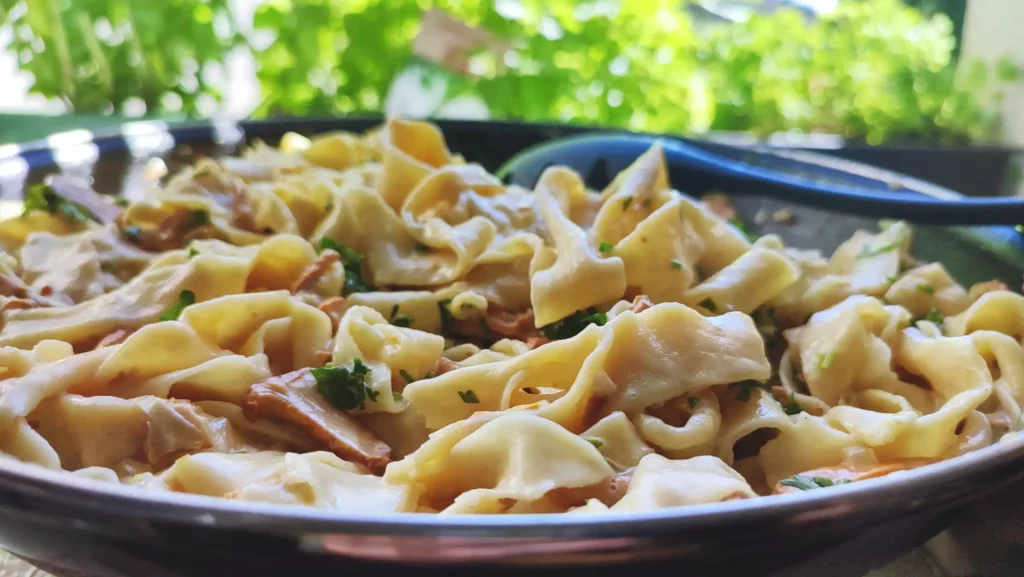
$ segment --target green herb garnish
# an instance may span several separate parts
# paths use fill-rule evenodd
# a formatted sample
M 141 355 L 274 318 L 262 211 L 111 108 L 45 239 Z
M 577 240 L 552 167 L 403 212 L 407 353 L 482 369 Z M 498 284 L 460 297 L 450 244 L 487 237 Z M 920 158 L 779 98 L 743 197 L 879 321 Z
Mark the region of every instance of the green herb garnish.
M 805 410 L 795 399 L 795 392 L 790 392 L 787 403 L 783 405 L 783 409 L 787 415 L 795 415 L 802 412 L 805 412 Z
M 600 439 L 591 437 L 581 437 L 596 448 L 603 447 L 604 441 Z
M 634 198 L 631 194 L 623 200 L 622 205 L 622 209 L 623 211 L 627 211 L 632 203 Z
M 670 266 L 674 269 L 679 270 L 683 268 L 683 267 L 682 263 L 676 260 L 671 260 L 670 262 Z
M 560 340 L 570 338 L 582 332 L 588 325 L 593 324 L 602 326 L 608 322 L 607 314 L 598 312 L 592 307 L 585 310 L 580 310 L 575 312 L 571 315 L 556 322 L 545 326 L 540 329 L 541 334 L 547 338 L 554 340 Z
M 887 284 L 892 284 L 896 282 L 897 281 L 899 277 L 897 276 L 889 276 L 885 279 Z
M 718 311 L 717 307 L 713 301 L 710 297 L 708 297 L 699 302 L 698 305 L 713 313 L 717 313 Z
M 442 324 L 442 331 L 447 332 L 454 318 L 449 307 L 452 302 L 453 298 L 446 298 L 437 302 Z
M 802 490 L 810 490 L 820 488 L 824 488 L 849 483 L 849 480 L 843 479 L 834 482 L 830 479 L 818 476 L 810 477 L 798 474 L 781 480 L 780 483 L 783 485 L 793 487 Z
M 763 389 L 770 392 L 770 384 L 766 382 L 761 382 L 754 380 L 745 380 L 736 383 L 732 383 L 728 386 L 731 387 L 738 388 L 736 399 L 742 402 L 749 400 L 753 389 Z
M 927 283 L 920 283 L 916 285 L 916 289 L 921 292 L 927 294 L 932 295 L 936 293 L 934 287 Z
M 817 359 L 817 363 L 820 369 L 826 369 L 830 367 L 832 363 L 836 356 L 836 351 L 833 350 L 826 353 L 819 353 Z
M 939 326 L 943 325 L 944 319 L 941 313 L 937 308 L 932 308 L 930 312 L 925 316 L 923 320 L 931 322 Z
M 357 357 L 351 366 L 328 366 L 320 368 L 314 368 L 310 370 L 317 383 L 317 389 L 322 396 L 333 405 L 344 410 L 364 409 L 367 398 L 375 402 L 380 393 L 367 386 L 365 379 L 369 372 L 369 368 Z
M 399 314 L 400 305 L 395 304 L 392 309 L 389 323 L 398 327 L 407 328 L 411 326 L 414 321 L 414 317 L 407 315 L 401 315 Z
M 192 210 L 189 221 L 188 220 L 187 228 L 191 230 L 197 228 L 210 224 L 210 216 L 208 212 L 204 210 Z
M 399 372 L 402 377 L 407 381 L 407 384 L 410 384 L 416 381 L 406 370 L 400 368 Z
M 189 290 L 179 292 L 178 302 L 167 311 L 159 317 L 159 321 L 173 321 L 178 319 L 185 308 L 196 303 L 196 297 L 195 293 Z
M 877 256 L 894 250 L 899 247 L 900 243 L 899 241 L 893 241 L 889 243 L 876 248 L 871 248 L 869 245 L 865 244 L 856 258 L 862 259 Z
M 44 211 L 52 215 L 56 215 L 65 220 L 75 223 L 81 223 L 90 220 L 88 211 L 76 203 L 66 200 L 55 192 L 49 185 L 38 184 L 29 188 L 24 197 L 23 204 L 25 213 L 35 210 Z
M 699 403 L 699 399 L 695 397 L 689 397 L 688 399 L 688 403 L 690 410 L 694 410 L 698 404 Z
M 747 224 L 738 218 L 732 218 L 727 221 L 741 231 L 749 242 L 755 242 L 759 238 L 758 235 L 753 232 Z
M 119 197 L 114 200 L 114 205 L 121 207 L 126 207 L 130 206 L 131 202 L 129 199 L 123 197 Z
M 469 390 L 465 391 L 457 391 L 462 401 L 467 404 L 478 404 L 479 400 L 473 390 Z
M 199 254 L 199 251 L 193 247 L 189 247 L 188 252 L 188 256 L 190 259 L 194 257 Z
M 345 272 L 345 280 L 342 295 L 347 296 L 353 293 L 366 292 L 376 292 L 376 287 L 366 283 L 362 276 L 361 267 L 364 258 L 363 254 L 329 238 L 325 237 L 320 240 L 320 252 L 327 250 L 332 250 L 339 253 Z
M 404 398 L 402 394 L 398 393 L 393 393 L 393 400 L 396 402 L 400 402 L 404 400 Z
M 766 343 L 770 344 L 774 343 L 778 336 L 779 328 L 775 313 L 775 307 L 768 307 L 755 310 L 751 315 L 759 332 Z
M 603 241 L 598 244 L 598 249 L 601 254 L 605 254 L 609 253 L 614 250 L 614 246 L 611 242 Z
M 120 230 L 121 234 L 128 240 L 133 243 L 138 244 L 141 240 L 142 232 L 140 226 L 134 225 L 136 226 L 130 226 Z

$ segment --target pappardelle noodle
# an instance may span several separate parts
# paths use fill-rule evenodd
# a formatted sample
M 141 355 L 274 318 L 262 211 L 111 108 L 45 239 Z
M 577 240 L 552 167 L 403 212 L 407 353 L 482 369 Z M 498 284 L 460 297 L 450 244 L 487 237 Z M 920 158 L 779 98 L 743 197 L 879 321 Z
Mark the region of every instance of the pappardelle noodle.
M 916 263 L 909 254 L 911 230 L 899 221 L 874 232 L 859 231 L 827 258 L 813 250 L 793 249 L 771 234 L 751 241 L 718 206 L 672 190 L 658 145 L 649 150 L 602 191 L 589 191 L 578 174 L 561 166 L 546 169 L 534 191 L 509 186 L 448 150 L 441 132 L 430 123 L 394 120 L 367 134 L 287 135 L 278 147 L 256 144 L 237 157 L 203 160 L 124 202 L 48 185 L 27 192 L 24 214 L 1 222 L 0 449 L 8 458 L 115 484 L 249 501 L 302 505 L 365 513 L 412 512 L 450 514 L 633 512 L 822 489 L 928 465 L 1018 436 L 1024 399 L 1024 298 L 996 280 L 964 289 L 937 263 Z

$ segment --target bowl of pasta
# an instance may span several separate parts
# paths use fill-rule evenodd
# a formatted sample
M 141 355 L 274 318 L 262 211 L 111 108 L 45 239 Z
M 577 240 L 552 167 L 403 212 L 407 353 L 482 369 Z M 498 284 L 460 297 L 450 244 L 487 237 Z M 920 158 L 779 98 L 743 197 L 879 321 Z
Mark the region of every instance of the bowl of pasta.
M 964 507 L 1022 476 L 1021 404 L 1024 400 L 1024 299 L 1018 291 L 1024 260 L 1019 234 L 1010 228 L 912 228 L 903 222 L 878 222 L 751 197 L 706 196 L 670 175 L 656 145 L 599 185 L 580 168 L 549 166 L 530 190 L 493 177 L 498 165 L 527 146 L 580 129 L 495 123 L 344 119 L 186 125 L 128 124 L 115 134 L 68 133 L 41 144 L 0 148 L 0 282 L 0 546 L 61 575 L 266 575 L 371 569 L 471 575 L 557 569 L 561 575 L 632 569 L 794 575 L 858 575 L 936 534 Z

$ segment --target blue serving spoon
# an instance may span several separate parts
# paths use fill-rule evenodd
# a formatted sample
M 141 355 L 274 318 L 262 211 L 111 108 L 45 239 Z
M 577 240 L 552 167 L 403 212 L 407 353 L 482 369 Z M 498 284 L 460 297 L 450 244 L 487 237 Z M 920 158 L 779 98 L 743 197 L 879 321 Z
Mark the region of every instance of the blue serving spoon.
M 900 219 L 929 225 L 1013 225 L 1024 223 L 1024 199 L 1008 197 L 965 197 L 947 189 L 895 173 L 818 154 L 774 150 L 763 147 L 738 147 L 703 141 L 699 146 L 664 137 L 622 134 L 591 134 L 558 139 L 523 150 L 499 168 L 497 175 L 507 183 L 533 188 L 544 169 L 556 165 L 567 166 L 579 172 L 591 188 L 603 188 L 619 172 L 625 169 L 657 140 L 661 140 L 673 187 L 694 193 L 719 191 L 731 194 L 764 196 L 808 206 L 876 218 Z

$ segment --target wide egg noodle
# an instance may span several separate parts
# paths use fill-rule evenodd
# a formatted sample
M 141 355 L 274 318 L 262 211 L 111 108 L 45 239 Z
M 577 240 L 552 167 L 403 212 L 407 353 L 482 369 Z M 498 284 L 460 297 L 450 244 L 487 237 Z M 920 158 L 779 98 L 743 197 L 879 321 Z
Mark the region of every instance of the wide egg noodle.
M 369 368 L 366 386 L 377 392 L 376 399 L 366 403 L 366 411 L 397 413 L 404 409 L 405 405 L 396 394 L 405 389 L 406 374 L 415 379 L 423 378 L 434 368 L 444 349 L 444 340 L 441 336 L 414 329 L 392 326 L 378 311 L 366 307 L 356 306 L 349 309 L 341 321 L 336 337 L 332 357 L 333 363 L 344 366 L 358 358 Z M 396 386 L 396 381 L 403 384 Z
M 111 226 L 78 220 L 63 210 L 33 210 L 0 226 L 0 455 L 99 482 L 253 502 L 318 507 L 371 516 L 403 511 L 430 514 L 631 513 L 828 488 L 952 458 L 1020 437 L 1024 413 L 1024 298 L 995 279 L 964 289 L 940 263 L 919 263 L 910 256 L 911 230 L 901 221 L 855 234 L 831 255 L 787 246 L 774 234 L 752 241 L 720 208 L 673 190 L 660 142 L 655 144 L 600 192 L 589 191 L 581 175 L 561 166 L 546 168 L 534 190 L 509 185 L 450 151 L 440 130 L 430 123 L 395 119 L 368 133 L 286 134 L 275 147 L 257 141 L 235 157 L 199 160 L 161 185 L 145 186 Z

